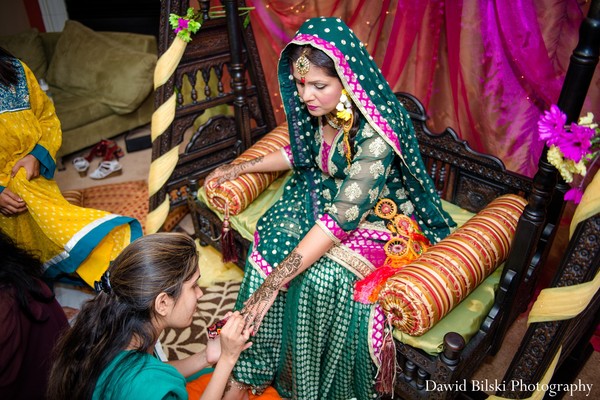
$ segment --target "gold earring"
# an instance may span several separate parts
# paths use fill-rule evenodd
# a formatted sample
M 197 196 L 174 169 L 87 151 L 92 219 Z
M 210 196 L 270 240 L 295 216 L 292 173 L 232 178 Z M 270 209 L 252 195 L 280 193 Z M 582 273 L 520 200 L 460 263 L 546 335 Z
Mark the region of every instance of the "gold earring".
M 353 117 L 352 104 L 348 97 L 348 92 L 343 88 L 342 91 L 339 102 L 336 106 L 337 113 L 336 114 L 338 120 L 342 121 L 342 126 L 344 134 L 344 141 L 346 149 L 346 156 L 348 164 L 350 163 L 352 158 L 352 154 L 349 137 L 349 132 L 352 127 L 353 123 Z

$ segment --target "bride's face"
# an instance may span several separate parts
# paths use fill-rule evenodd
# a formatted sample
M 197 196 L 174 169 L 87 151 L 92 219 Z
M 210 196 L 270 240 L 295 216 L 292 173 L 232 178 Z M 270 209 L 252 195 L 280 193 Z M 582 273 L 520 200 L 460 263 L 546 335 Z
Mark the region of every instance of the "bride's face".
M 293 74 L 299 96 L 306 105 L 310 114 L 314 116 L 322 116 L 334 111 L 340 100 L 341 92 L 343 87 L 339 79 L 328 75 L 323 68 L 311 65 L 307 74 L 303 77 L 298 73 L 294 64 L 293 69 Z

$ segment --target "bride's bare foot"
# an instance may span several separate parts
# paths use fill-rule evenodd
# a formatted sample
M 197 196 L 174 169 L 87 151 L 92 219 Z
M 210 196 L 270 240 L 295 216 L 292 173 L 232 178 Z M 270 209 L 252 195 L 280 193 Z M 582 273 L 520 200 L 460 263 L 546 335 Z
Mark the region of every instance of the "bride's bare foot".
M 224 394 L 222 398 L 224 400 L 248 400 L 249 398 L 248 391 L 248 387 L 241 383 L 234 380 L 232 376 L 228 380 L 225 390 Z

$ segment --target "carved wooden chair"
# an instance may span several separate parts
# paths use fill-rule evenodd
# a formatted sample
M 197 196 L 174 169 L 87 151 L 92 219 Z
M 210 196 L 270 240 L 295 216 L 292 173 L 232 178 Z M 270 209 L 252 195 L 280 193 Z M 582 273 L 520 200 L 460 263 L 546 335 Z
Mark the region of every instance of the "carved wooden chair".
M 173 96 L 177 96 L 174 122 L 153 142 L 152 161 L 157 159 L 175 147 L 182 146 L 176 168 L 166 182 L 150 199 L 150 210 L 156 209 L 168 194 L 171 208 L 186 204 L 186 185 L 189 180 L 201 179 L 217 166 L 231 161 L 265 134 L 273 129 L 276 123 L 265 79 L 251 27 L 243 28 L 243 24 L 237 13 L 237 7 L 244 5 L 243 1 L 227 0 L 223 1 L 228 18 L 211 18 L 209 12 L 211 1 L 198 1 L 204 21 L 201 29 L 186 47 L 180 62 L 173 75 L 155 91 L 155 106 L 157 110 Z M 159 45 L 159 57 L 166 52 L 176 36 L 169 25 L 169 14 L 185 15 L 189 5 L 188 0 L 167 0 L 161 2 Z M 205 120 L 198 128 L 194 123 L 203 116 Z
M 397 358 L 399 366 L 395 389 L 396 396 L 409 399 L 442 398 L 456 397 L 458 393 L 439 391 L 428 393 L 425 382 L 447 383 L 469 378 L 487 356 L 494 354 L 502 344 L 505 332 L 518 315 L 526 309 L 534 289 L 537 275 L 547 256 L 561 216 L 566 185 L 558 179 L 557 171 L 542 157 L 534 180 L 506 170 L 502 162 L 495 157 L 475 152 L 450 129 L 438 134 L 431 133 L 426 125 L 427 114 L 419 101 L 408 93 L 398 93 L 399 98 L 411 116 L 426 166 L 442 198 L 466 210 L 477 212 L 502 194 L 513 193 L 528 198 L 528 204 L 519 222 L 510 253 L 504 267 L 493 305 L 475 335 L 467 342 L 458 334 L 450 332 L 445 336 L 443 352 L 432 355 L 397 341 Z M 204 177 L 217 166 L 231 161 L 276 126 L 251 27 L 243 28 L 235 7 L 244 1 L 223 0 L 228 15 L 223 19 L 208 19 L 209 1 L 200 1 L 201 10 L 208 18 L 186 50 L 173 78 L 156 92 L 156 107 L 160 106 L 174 93 L 183 93 L 186 79 L 196 88 L 196 76 L 200 73 L 204 94 L 191 90 L 191 101 L 187 101 L 179 94 L 175 119 L 168 131 L 153 145 L 153 159 L 159 158 L 175 146 L 185 145 L 173 174 L 151 200 L 151 209 L 157 207 L 168 192 L 172 208 L 187 202 L 192 216 L 196 237 L 204 244 L 211 244 L 220 251 L 221 244 L 218 238 L 222 230 L 222 218 L 197 199 L 197 193 Z M 566 84 L 558 104 L 572 120 L 578 116 L 591 78 L 584 82 L 589 72 L 576 70 Z M 166 50 L 175 37 L 167 22 L 169 13 L 184 14 L 188 4 L 188 0 L 166 0 L 162 3 L 159 55 Z M 223 103 L 231 108 L 232 113 L 214 115 L 187 138 L 185 132 L 192 127 L 197 116 Z M 245 260 L 250 240 L 234 230 L 240 264 Z M 210 81 L 211 70 L 218 77 L 217 94 L 212 91 Z M 582 96 L 580 86 L 585 88 Z
M 532 323 L 528 328 L 518 350 L 505 374 L 503 381 L 508 382 L 516 380 L 528 384 L 538 383 L 547 370 L 560 347 L 562 348 L 554 376 L 551 383 L 571 383 L 592 352 L 589 339 L 600 322 L 600 292 L 596 292 L 587 307 L 576 317 L 564 320 Z M 579 42 L 573 53 L 563 88 L 558 103 L 559 107 L 566 112 L 568 118 L 567 122 L 577 120 L 600 56 L 600 1 L 594 0 L 590 6 L 587 17 L 581 24 Z M 595 213 L 577 224 L 550 287 L 554 288 L 570 286 L 590 281 L 597 276 L 600 266 L 600 213 Z M 526 385 L 514 387 L 507 383 L 506 390 L 498 391 L 498 395 L 508 398 L 525 398 L 531 395 Z

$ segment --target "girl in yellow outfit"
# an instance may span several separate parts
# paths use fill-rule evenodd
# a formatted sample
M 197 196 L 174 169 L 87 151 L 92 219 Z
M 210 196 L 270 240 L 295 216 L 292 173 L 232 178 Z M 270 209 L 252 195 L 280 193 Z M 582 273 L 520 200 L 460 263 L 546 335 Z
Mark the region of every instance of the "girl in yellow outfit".
M 143 234 L 138 221 L 133 218 L 116 215 L 103 211 L 74 206 L 65 200 L 53 178 L 56 166 L 55 158 L 62 141 L 60 124 L 52 102 L 40 88 L 34 75 L 26 65 L 0 47 L 0 230 L 15 240 L 19 246 L 34 252 L 43 260 L 46 276 L 51 278 L 75 272 L 89 285 L 98 280 L 109 264 L 129 243 Z

